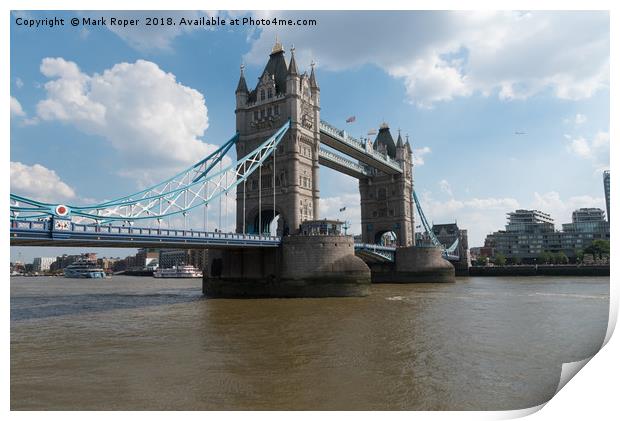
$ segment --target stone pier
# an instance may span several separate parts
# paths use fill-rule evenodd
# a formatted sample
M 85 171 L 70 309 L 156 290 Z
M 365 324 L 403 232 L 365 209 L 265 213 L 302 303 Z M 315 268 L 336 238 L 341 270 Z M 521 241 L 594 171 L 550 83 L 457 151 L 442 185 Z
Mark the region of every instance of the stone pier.
M 352 236 L 334 235 L 293 235 L 284 237 L 282 246 L 276 249 L 229 250 L 209 252 L 209 265 L 203 276 L 203 294 L 208 297 L 218 298 L 303 297 L 340 297 L 365 296 L 369 294 L 371 279 L 370 269 L 361 259 L 354 254 L 354 244 Z
M 371 269 L 372 279 L 372 283 L 446 283 L 455 282 L 455 270 L 453 265 L 442 257 L 440 249 L 432 247 L 402 247 L 395 250 L 395 263 L 368 263 Z

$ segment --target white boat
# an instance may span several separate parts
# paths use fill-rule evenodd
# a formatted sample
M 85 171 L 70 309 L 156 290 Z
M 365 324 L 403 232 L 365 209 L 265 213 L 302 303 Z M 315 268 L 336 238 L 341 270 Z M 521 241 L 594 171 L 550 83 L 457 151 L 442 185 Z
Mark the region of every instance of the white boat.
M 91 261 L 85 260 L 79 260 L 67 266 L 64 270 L 64 276 L 68 278 L 106 278 L 106 275 L 102 268 L 97 267 L 96 263 Z
M 183 265 L 179 266 L 174 266 L 171 268 L 159 268 L 153 272 L 153 276 L 157 278 L 201 278 L 203 275 L 202 271 L 198 269 L 191 265 Z

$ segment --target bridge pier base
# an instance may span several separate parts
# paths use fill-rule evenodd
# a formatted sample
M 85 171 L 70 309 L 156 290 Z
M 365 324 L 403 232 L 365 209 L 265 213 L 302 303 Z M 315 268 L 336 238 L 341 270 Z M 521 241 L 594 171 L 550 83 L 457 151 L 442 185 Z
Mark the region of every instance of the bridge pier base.
M 336 235 L 319 235 L 313 236 L 295 235 L 285 237 L 281 247 L 268 249 L 227 250 L 210 252 L 208 266 L 203 275 L 203 294 L 208 297 L 219 298 L 316 297 L 332 297 L 365 296 L 369 294 L 371 280 L 370 269 L 360 258 L 354 255 L 353 237 Z
M 440 249 L 428 247 L 402 247 L 395 250 L 395 263 L 369 263 L 373 283 L 448 283 L 455 282 L 455 269 L 453 265 L 442 257 Z

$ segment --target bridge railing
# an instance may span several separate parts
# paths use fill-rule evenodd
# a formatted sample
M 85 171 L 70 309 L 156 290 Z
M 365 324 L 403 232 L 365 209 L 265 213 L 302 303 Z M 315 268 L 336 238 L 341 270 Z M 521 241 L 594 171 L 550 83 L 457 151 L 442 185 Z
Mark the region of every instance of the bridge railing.
M 338 139 L 360 151 L 372 156 L 377 160 L 386 162 L 389 165 L 395 168 L 403 170 L 400 163 L 386 155 L 374 150 L 372 147 L 368 148 L 366 143 L 349 135 L 345 130 L 341 130 L 326 122 L 321 120 L 320 123 L 320 128 Z
M 199 238 L 223 240 L 249 240 L 278 243 L 281 241 L 281 237 L 262 235 L 204 231 L 189 229 L 154 228 L 123 226 L 82 224 L 70 222 L 67 227 L 63 232 L 80 233 L 107 234 L 116 235 L 170 237 Z M 10 229 L 34 231 L 51 231 L 53 222 L 48 220 L 44 221 L 18 221 L 12 220 Z
M 396 247 L 390 246 L 385 246 L 376 244 L 364 243 L 355 243 L 355 248 L 360 248 L 372 250 L 384 251 L 388 251 L 392 252 L 396 250 Z
M 355 162 L 343 157 L 324 148 L 320 148 L 319 152 L 319 156 L 323 156 L 325 158 L 338 163 L 344 166 L 360 173 L 364 175 L 370 175 L 371 171 L 368 167 Z

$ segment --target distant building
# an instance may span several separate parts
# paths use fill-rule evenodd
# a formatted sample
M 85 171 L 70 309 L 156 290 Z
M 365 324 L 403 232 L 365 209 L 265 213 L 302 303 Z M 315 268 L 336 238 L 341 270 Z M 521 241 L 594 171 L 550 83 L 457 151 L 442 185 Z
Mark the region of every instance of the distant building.
M 189 250 L 185 249 L 159 249 L 159 268 L 171 268 L 175 266 L 181 266 L 179 265 L 189 264 Z
M 80 255 L 69 255 L 63 254 L 62 256 L 58 256 L 55 261 L 51 265 L 50 270 L 54 271 L 61 270 L 83 257 Z
M 558 252 L 561 250 L 560 237 L 556 232 L 554 222 L 550 215 L 538 210 L 530 210 L 520 209 L 507 214 L 508 218 L 508 223 L 503 231 L 498 231 L 488 235 L 484 245 L 492 245 L 495 255 L 501 254 L 512 260 L 534 260 L 543 252 L 547 251 L 552 252 Z
M 567 253 L 567 255 L 574 254 L 574 250 L 582 250 L 595 240 L 610 240 L 610 226 L 609 222 L 605 220 L 605 216 L 603 210 L 596 208 L 582 208 L 572 212 L 572 223 L 562 224 L 563 229 L 562 238 L 562 247 Z
M 135 261 L 132 267 L 143 269 L 150 265 L 152 261 L 159 258 L 159 250 L 150 248 L 140 248 L 135 256 Z
M 611 171 L 607 170 L 603 172 L 603 180 L 605 196 L 606 203 L 607 221 L 610 222 L 610 172 Z
M 208 249 L 193 249 L 189 251 L 189 263 L 193 266 L 198 269 L 204 270 L 207 268 L 208 260 Z
M 114 269 L 114 265 L 118 263 L 117 262 L 121 260 L 120 258 L 110 258 L 105 257 L 97 259 L 97 265 L 103 269 L 105 271 L 113 271 Z
M 458 246 L 455 251 L 460 256 L 460 260 L 457 262 L 453 262 L 457 270 L 462 269 L 466 271 L 471 264 L 468 243 L 468 235 L 467 230 L 461 229 L 458 226 L 456 222 L 455 223 L 443 224 L 434 224 L 432 230 L 435 236 L 444 247 L 448 249 L 458 240 Z
M 508 223 L 503 231 L 498 231 L 488 235 L 485 240 L 485 248 L 492 248 L 492 255 L 502 254 L 513 261 L 534 262 L 543 252 L 558 253 L 563 252 L 569 258 L 575 257 L 578 251 L 583 249 L 596 239 L 604 239 L 609 240 L 609 223 L 604 220 L 604 214 L 601 209 L 591 208 L 581 208 L 572 213 L 572 223 L 562 224 L 563 231 L 556 231 L 553 219 L 549 214 L 536 210 L 517 210 L 508 214 Z
M 37 272 L 49 271 L 52 264 L 56 261 L 56 257 L 36 257 L 33 261 L 33 270 Z
M 191 265 L 199 269 L 206 269 L 208 258 L 208 249 L 161 249 L 159 252 L 159 268 L 171 268 L 175 266 L 186 265 Z

